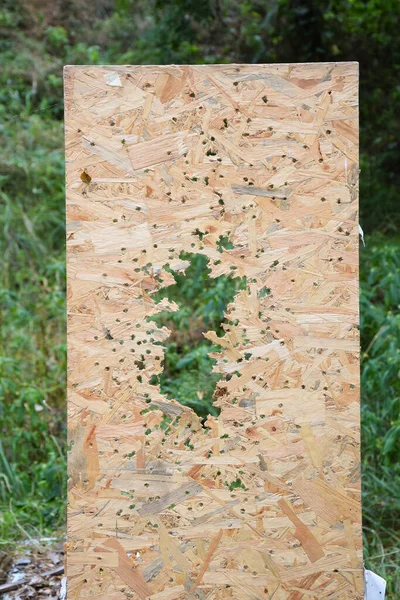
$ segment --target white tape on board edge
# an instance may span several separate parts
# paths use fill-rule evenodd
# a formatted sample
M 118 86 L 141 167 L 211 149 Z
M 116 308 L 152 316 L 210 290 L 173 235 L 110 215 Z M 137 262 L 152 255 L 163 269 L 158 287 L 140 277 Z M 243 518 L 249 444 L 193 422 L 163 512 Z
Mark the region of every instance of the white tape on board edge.
M 364 247 L 366 246 L 364 238 L 364 233 L 362 228 L 359 224 L 358 226 L 359 236 L 360 236 L 362 243 Z
M 61 586 L 60 590 L 59 595 L 60 600 L 66 600 L 67 598 L 67 578 L 65 577 L 64 576 L 61 580 Z
M 105 80 L 108 85 L 116 87 L 122 87 L 122 85 L 119 74 L 117 72 L 107 71 L 109 72 L 105 72 L 104 77 Z
M 386 581 L 382 578 L 376 574 L 369 570 L 364 569 L 364 575 L 365 587 L 364 600 L 384 600 L 385 596 L 386 586 Z

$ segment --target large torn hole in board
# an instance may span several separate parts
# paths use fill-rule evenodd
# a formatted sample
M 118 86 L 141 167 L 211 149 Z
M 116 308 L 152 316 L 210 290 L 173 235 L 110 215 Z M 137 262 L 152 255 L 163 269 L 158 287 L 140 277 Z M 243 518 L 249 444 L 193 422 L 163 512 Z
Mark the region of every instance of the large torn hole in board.
M 180 600 L 188 598 L 296 600 L 331 597 L 363 599 L 359 443 L 358 226 L 358 68 L 356 63 L 261 65 L 67 67 L 65 72 L 68 245 L 69 462 L 68 573 L 69 598 Z M 159 376 L 167 333 L 150 319 L 159 311 L 154 294 L 175 282 L 171 271 L 183 269 L 181 252 L 206 255 L 212 276 L 246 277 L 246 289 L 239 291 L 227 310 L 227 328 L 215 356 L 220 374 L 215 405 L 221 409 L 219 417 L 209 417 L 204 426 L 194 411 L 164 396 L 152 377 Z M 220 238 L 229 239 L 230 245 L 220 253 Z
M 231 328 L 231 322 L 224 318 L 228 305 L 239 291 L 246 288 L 246 279 L 223 275 L 213 278 L 209 277 L 208 258 L 202 254 L 182 253 L 181 256 L 189 266 L 182 272 L 172 272 L 175 280 L 174 284 L 157 292 L 153 296 L 158 302 L 166 298 L 173 306 L 173 310 L 163 310 L 150 319 L 156 322 L 159 327 L 166 327 L 168 332 L 160 376 L 153 375 L 149 383 L 159 383 L 161 392 L 169 398 L 178 400 L 182 404 L 190 407 L 204 419 L 210 414 L 217 416 L 220 411 L 213 404 L 213 399 L 221 394 L 216 384 L 223 376 L 222 372 L 214 373 L 213 368 L 217 361 L 213 354 L 219 350 L 218 338 Z M 211 329 L 212 342 L 207 333 Z M 244 358 L 250 358 L 250 354 L 245 354 Z M 144 369 L 144 355 L 142 363 Z

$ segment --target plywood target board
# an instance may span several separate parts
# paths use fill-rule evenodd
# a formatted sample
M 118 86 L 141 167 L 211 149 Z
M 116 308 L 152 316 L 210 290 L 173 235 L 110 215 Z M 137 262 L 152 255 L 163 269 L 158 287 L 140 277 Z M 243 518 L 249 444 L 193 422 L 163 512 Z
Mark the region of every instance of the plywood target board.
M 358 230 L 358 65 L 354 63 L 322 63 L 314 64 L 180 66 L 70 66 L 65 69 L 68 280 L 68 427 L 69 431 L 68 598 L 176 600 L 185 599 L 359 600 L 363 599 L 359 431 Z M 154 293 L 175 283 L 173 272 L 184 272 L 188 265 L 182 252 L 206 255 L 211 276 L 245 277 L 246 285 L 226 308 L 223 337 L 204 332 L 218 347 L 215 370 L 221 375 L 214 396 L 221 415 L 202 421 L 192 410 L 164 396 L 155 376 L 160 376 L 169 330 L 150 319 L 163 310 L 176 311 L 176 303 L 155 300 Z M 221 247 L 221 239 L 229 239 L 229 247 Z

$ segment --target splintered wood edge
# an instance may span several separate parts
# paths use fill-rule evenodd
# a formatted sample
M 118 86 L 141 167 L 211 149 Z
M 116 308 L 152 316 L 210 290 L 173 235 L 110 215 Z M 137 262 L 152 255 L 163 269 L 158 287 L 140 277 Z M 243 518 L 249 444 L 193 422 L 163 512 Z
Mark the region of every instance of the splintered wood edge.
M 177 600 L 187 598 L 300 600 L 306 598 L 363 599 L 360 481 L 358 279 L 358 63 L 311 63 L 270 65 L 68 66 L 65 70 L 68 291 L 68 586 L 70 598 Z M 227 307 L 223 338 L 204 332 L 221 349 L 213 355 L 220 378 L 214 397 L 221 414 L 203 424 L 195 412 L 162 394 L 158 382 L 169 332 L 148 319 L 162 310 L 176 310 L 174 303 L 155 302 L 153 293 L 174 283 L 171 271 L 184 272 L 188 265 L 181 252 L 206 255 L 211 276 L 246 277 L 246 286 Z M 229 237 L 232 249 L 221 247 L 221 237 Z

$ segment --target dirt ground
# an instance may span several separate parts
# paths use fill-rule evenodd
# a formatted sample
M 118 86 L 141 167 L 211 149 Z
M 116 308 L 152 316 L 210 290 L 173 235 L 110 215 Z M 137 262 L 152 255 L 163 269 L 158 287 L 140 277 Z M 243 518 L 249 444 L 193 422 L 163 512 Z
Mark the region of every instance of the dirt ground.
M 34 540 L 21 546 L 12 554 L 0 550 L 0 596 L 2 600 L 24 600 L 28 599 L 43 600 L 65 600 L 64 557 L 63 541 L 53 539 Z

